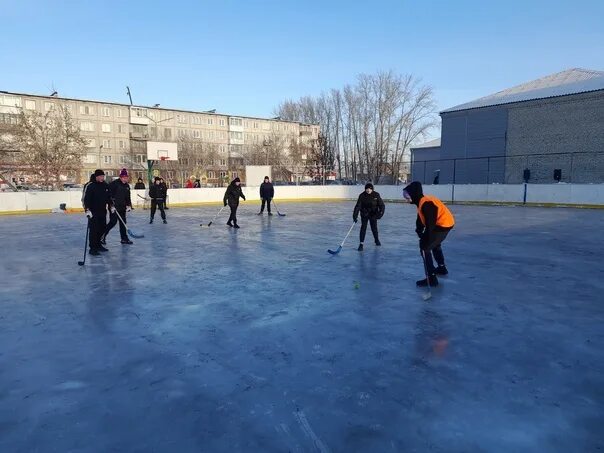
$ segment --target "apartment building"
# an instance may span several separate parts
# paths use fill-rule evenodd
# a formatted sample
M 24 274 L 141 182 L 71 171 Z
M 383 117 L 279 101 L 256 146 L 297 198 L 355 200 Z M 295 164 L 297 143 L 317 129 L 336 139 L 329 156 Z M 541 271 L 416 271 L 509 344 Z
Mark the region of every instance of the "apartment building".
M 77 183 L 86 181 L 94 168 L 103 168 L 109 176 L 118 176 L 120 168 L 127 167 L 134 176 L 146 178 L 147 170 L 146 142 L 150 140 L 179 143 L 179 162 L 161 164 L 157 170 L 170 182 L 180 184 L 191 176 L 196 176 L 208 184 L 217 185 L 232 177 L 239 176 L 244 178 L 242 171 L 246 163 L 244 157 L 251 148 L 278 143 L 287 151 L 292 143 L 309 144 L 319 136 L 319 126 L 287 121 L 276 118 L 271 119 L 222 114 L 214 111 L 192 111 L 163 108 L 159 106 L 136 106 L 112 102 L 106 102 L 0 91 L 0 124 L 8 125 L 15 124 L 21 109 L 44 113 L 62 106 L 70 111 L 82 134 L 88 141 L 81 173 L 75 177 Z

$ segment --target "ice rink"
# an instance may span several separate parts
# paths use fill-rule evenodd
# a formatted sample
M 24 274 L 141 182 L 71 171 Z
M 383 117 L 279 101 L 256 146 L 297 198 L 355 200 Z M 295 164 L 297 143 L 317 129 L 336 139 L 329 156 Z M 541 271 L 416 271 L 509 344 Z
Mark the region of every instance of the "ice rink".
M 218 206 L 167 210 L 169 224 L 148 224 L 149 211 L 137 210 L 129 216 L 129 226 L 146 237 L 122 247 L 117 226 L 110 234 L 107 253 L 81 266 L 86 221 L 83 213 L 0 217 L 0 452 L 187 452 L 216 451 L 325 452 L 329 451 L 406 452 L 589 452 L 604 448 L 604 212 L 600 210 L 506 207 L 451 206 L 458 223 L 442 246 L 450 273 L 425 303 L 414 283 L 424 274 L 415 229 L 415 207 L 387 203 L 385 217 L 380 221 L 382 248 L 375 247 L 369 231 L 364 252 L 357 252 L 359 222 L 341 253 L 333 257 L 326 252 L 337 247 L 351 224 L 354 202 L 281 204 L 285 217 L 259 217 L 257 202 L 242 202 L 239 217 L 240 231 L 227 228 L 225 214 L 208 229 L 199 227 L 216 213 Z

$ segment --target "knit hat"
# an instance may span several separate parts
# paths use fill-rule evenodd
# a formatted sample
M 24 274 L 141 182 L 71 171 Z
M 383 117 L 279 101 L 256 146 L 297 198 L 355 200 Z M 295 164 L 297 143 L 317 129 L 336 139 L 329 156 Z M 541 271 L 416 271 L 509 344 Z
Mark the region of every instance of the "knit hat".
M 157 176 L 154 178 L 154 181 L 158 181 L 162 179 L 161 178 Z
M 240 178 L 238 177 L 237 177 L 232 181 L 235 182 L 233 183 L 240 182 Z
M 372 183 L 368 182 L 367 184 L 366 182 L 365 189 L 370 189 L 374 190 L 374 187 Z
M 264 179 L 265 180 L 269 179 L 267 180 L 271 181 L 270 180 L 269 176 L 265 176 Z
M 123 168 L 120 172 L 119 176 L 122 177 L 128 177 L 128 173 L 126 168 Z
M 95 170 L 94 174 L 95 178 L 98 176 L 104 176 L 105 174 L 103 170 L 102 169 L 98 169 L 96 170 Z

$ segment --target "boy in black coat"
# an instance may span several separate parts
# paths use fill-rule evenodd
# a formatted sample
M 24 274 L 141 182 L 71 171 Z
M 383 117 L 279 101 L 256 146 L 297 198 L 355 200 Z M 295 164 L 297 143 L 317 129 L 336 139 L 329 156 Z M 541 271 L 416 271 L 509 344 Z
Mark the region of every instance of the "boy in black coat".
M 273 185 L 270 181 L 269 176 L 265 176 L 264 181 L 260 187 L 260 196 L 262 203 L 261 209 L 258 215 L 260 215 L 263 213 L 266 203 L 268 215 L 272 217 L 271 208 L 271 203 L 274 196 L 274 189 Z
M 238 208 L 239 202 L 239 198 L 246 199 L 242 191 L 240 179 L 237 177 L 230 183 L 226 190 L 223 198 L 224 206 L 229 205 L 231 212 L 227 225 L 236 228 L 240 228 L 237 223 L 237 219 L 236 214 Z
M 149 195 L 151 199 L 150 225 L 153 223 L 154 216 L 157 208 L 159 208 L 164 225 L 167 224 L 166 216 L 164 208 L 164 205 L 167 193 L 167 189 L 165 185 L 161 183 L 161 178 L 155 176 L 154 183 L 149 190 Z
M 90 249 L 89 254 L 93 256 L 99 255 L 99 252 L 105 252 L 108 250 L 101 244 L 101 240 L 106 228 L 106 223 L 107 207 L 111 206 L 111 202 L 108 185 L 105 181 L 105 174 L 102 169 L 97 169 L 94 174 L 96 180 L 87 186 L 84 196 L 84 205 L 85 213 L 88 218 L 90 231 L 89 234 L 89 243 Z
M 357 251 L 362 251 L 368 223 L 369 221 L 374 238 L 376 246 L 381 246 L 377 224 L 377 220 L 382 218 L 386 209 L 379 193 L 375 191 L 373 186 L 370 182 L 365 185 L 365 191 L 359 195 L 357 203 L 355 206 L 353 214 L 353 219 L 356 224 L 360 212 L 361 216 L 362 224 L 360 232 L 360 243 Z
M 113 206 L 110 211 L 110 221 L 107 227 L 101 242 L 105 244 L 107 235 L 110 231 L 119 221 L 118 214 L 122 219 L 124 223 L 119 222 L 120 235 L 122 244 L 132 244 L 132 241 L 128 238 L 127 229 L 124 224 L 127 223 L 126 213 L 131 211 L 132 207 L 128 172 L 124 167 L 120 173 L 120 177 L 109 184 L 109 191 Z

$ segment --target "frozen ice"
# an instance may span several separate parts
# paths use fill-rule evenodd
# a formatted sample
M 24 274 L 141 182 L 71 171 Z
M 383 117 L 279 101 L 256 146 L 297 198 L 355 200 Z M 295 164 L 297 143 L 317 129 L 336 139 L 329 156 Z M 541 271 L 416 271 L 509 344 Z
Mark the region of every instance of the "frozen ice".
M 109 234 L 109 252 L 81 266 L 85 228 L 84 214 L 0 216 L 2 251 L 0 271 L 0 451 L 159 451 L 182 452 L 217 451 L 527 451 L 544 452 L 592 451 L 604 448 L 604 363 L 602 351 L 604 332 L 603 212 L 596 210 L 505 207 L 451 206 L 458 223 L 443 246 L 450 274 L 425 302 L 414 283 L 424 275 L 415 232 L 413 206 L 388 203 L 380 227 L 382 247 L 375 247 L 369 230 L 364 252 L 357 252 L 358 224 L 340 254 L 331 256 L 352 223 L 353 202 L 279 204 L 286 217 L 257 216 L 258 204 L 244 201 L 239 214 L 240 231 L 226 227 L 227 211 L 208 229 L 198 225 L 211 220 L 218 206 L 168 210 L 168 224 L 148 224 L 149 211 L 137 210 L 128 216 L 129 228 L 146 236 L 130 246 L 121 246 L 117 227 Z

